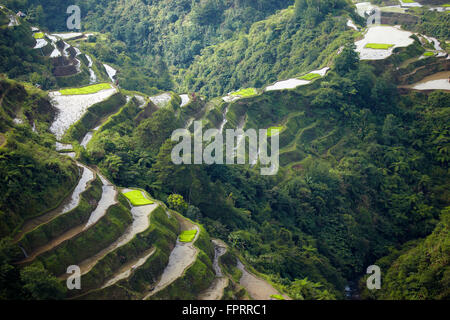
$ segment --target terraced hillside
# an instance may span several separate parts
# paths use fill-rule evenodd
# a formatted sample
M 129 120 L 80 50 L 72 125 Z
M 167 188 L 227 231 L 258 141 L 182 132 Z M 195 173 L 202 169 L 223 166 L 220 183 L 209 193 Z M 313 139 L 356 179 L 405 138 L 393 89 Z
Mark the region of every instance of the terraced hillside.
M 2 138 L 5 151 L 18 147 L 13 143 L 17 130 L 33 131 L 36 136 L 40 133 L 24 122 L 33 122 L 33 128 L 38 126 L 43 132 L 49 130 L 60 140 L 54 148 L 49 145 L 54 138 L 48 132 L 43 135 L 48 141 L 42 148 L 52 152 L 63 161 L 71 165 L 74 178 L 65 194 L 60 186 L 58 202 L 53 209 L 23 217 L 23 222 L 9 232 L 12 237 L 11 247 L 21 249 L 10 257 L 12 265 L 23 274 L 44 270 L 55 282 L 49 292 L 52 296 L 32 296 L 36 299 L 63 297 L 74 299 L 111 298 L 123 299 L 172 298 L 194 298 L 209 287 L 215 276 L 211 262 L 214 258 L 213 246 L 205 229 L 189 221 L 178 213 L 167 208 L 165 204 L 152 198 L 143 190 L 135 191 L 150 200 L 147 205 L 134 205 L 126 197 L 131 190 L 117 187 L 101 174 L 97 167 L 87 165 L 73 159 L 85 155 L 84 149 L 91 139 L 129 118 L 143 121 L 159 108 L 182 101 L 177 95 L 162 104 L 159 97 L 147 97 L 105 86 L 96 91 L 92 86 L 49 92 L 50 101 L 39 89 L 24 86 L 9 80 L 2 80 Z M 73 265 L 80 266 L 82 287 L 78 292 L 64 290 L 68 267 Z M 182 230 L 197 230 L 194 239 L 187 242 L 176 240 Z M 198 283 L 188 292 L 179 292 L 181 286 L 190 286 L 194 276 Z M 55 37 L 66 38 L 64 33 L 45 37 L 50 41 Z M 65 53 L 74 48 L 66 43 Z M 13 121 L 23 114 L 26 120 Z M 198 277 L 199 271 L 204 272 L 206 277 Z M 60 55 L 55 54 L 49 59 L 56 59 Z M 79 49 L 76 56 L 83 56 Z M 34 110 L 35 100 L 39 108 Z M 8 188 L 7 196 L 12 190 Z
M 141 56 L 130 53 L 141 42 L 93 19 L 98 8 L 87 2 L 89 26 L 97 32 L 53 32 L 47 28 L 60 22 L 15 17 L 10 9 L 0 9 L 2 73 L 0 77 L 0 258 L 0 299 L 115 299 L 119 300 L 212 299 L 341 299 L 348 297 L 411 299 L 446 299 L 447 265 L 448 162 L 449 86 L 448 36 L 437 26 L 446 12 L 424 8 L 391 7 L 389 1 L 377 1 L 378 5 L 356 1 L 323 1 L 319 3 L 298 0 L 264 9 L 257 5 L 255 15 L 236 35 L 230 35 L 234 15 L 248 15 L 249 4 L 230 5 L 229 1 L 216 1 L 216 11 L 223 11 L 223 25 L 219 28 L 200 2 L 175 1 L 177 17 L 151 11 L 151 21 L 168 19 L 170 27 L 147 32 L 171 37 L 172 45 L 141 49 L 152 56 L 144 63 Z M 185 128 L 193 135 L 196 120 L 206 129 L 267 129 L 268 136 L 280 138 L 279 171 L 275 176 L 260 176 L 261 162 L 247 159 L 245 165 L 175 165 L 170 157 L 175 143 L 170 138 L 175 129 Z M 364 289 L 366 268 L 377 263 L 387 270 L 386 289 L 376 295 Z M 178 56 L 174 29 L 184 33 L 201 24 L 206 37 Z M 377 8 L 394 14 L 382 25 L 365 26 L 365 19 Z M 80 268 L 82 288 L 72 291 L 66 286 L 72 266 Z M 409 270 L 413 280 L 419 280 L 423 289 L 412 288 L 399 270 Z M 234 142 L 234 150 L 247 145 L 248 137 L 240 134 Z M 418 22 L 416 28 L 407 28 L 411 19 Z M 151 27 L 141 23 L 141 34 Z M 397 13 L 404 24 L 396 25 Z M 140 1 L 136 8 L 148 8 Z M 29 1 L 32 7 L 41 1 Z

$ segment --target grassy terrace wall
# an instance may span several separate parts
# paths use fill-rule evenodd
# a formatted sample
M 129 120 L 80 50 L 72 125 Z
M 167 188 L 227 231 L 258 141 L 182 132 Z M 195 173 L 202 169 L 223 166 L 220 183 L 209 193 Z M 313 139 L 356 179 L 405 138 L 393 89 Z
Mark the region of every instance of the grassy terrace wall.
M 67 76 L 56 77 L 56 82 L 57 80 L 58 87 L 62 88 L 73 87 L 82 87 L 90 84 L 90 76 L 89 69 L 83 64 L 81 64 L 81 72 L 78 73 L 73 75 Z
M 170 108 L 175 111 L 180 108 L 180 106 L 182 102 L 181 98 L 178 94 L 171 92 L 171 98 L 167 106 L 169 108 Z
M 58 237 L 75 227 L 84 224 L 88 221 L 91 214 L 95 209 L 102 196 L 102 181 L 97 177 L 85 191 L 81 195 L 79 205 L 71 211 L 56 218 L 48 223 L 41 226 L 24 236 L 20 243 L 20 244 L 27 252 L 31 252 L 49 242 L 53 239 Z
M 450 61 L 446 59 L 439 59 L 434 57 L 430 57 L 410 64 L 407 68 L 399 70 L 397 74 L 398 78 L 398 82 L 401 84 L 412 84 L 416 82 L 421 80 L 427 76 L 440 72 L 450 70 Z
M 106 100 L 96 104 L 89 108 L 82 118 L 73 125 L 72 125 L 65 136 L 71 140 L 76 140 L 80 143 L 83 138 L 90 130 L 94 128 L 97 123 L 103 118 L 110 114 L 117 112 L 126 102 L 125 96 L 120 93 L 116 93 L 110 97 Z
M 414 43 L 407 47 L 401 47 L 393 49 L 393 54 L 386 59 L 380 60 L 368 60 L 364 62 L 375 67 L 374 72 L 378 74 L 383 73 L 386 69 L 390 69 L 393 66 L 398 67 L 404 62 L 412 58 L 418 57 L 423 54 L 425 50 L 420 43 L 419 39 L 414 35 L 411 37 L 415 40 Z
M 52 250 L 43 254 L 39 259 L 49 271 L 56 275 L 60 275 L 65 273 L 68 266 L 78 264 L 84 260 L 94 255 L 111 244 L 123 234 L 126 229 L 132 222 L 132 217 L 130 211 L 121 203 L 120 203 L 109 208 L 105 216 L 92 227 L 87 230 L 76 237 L 69 240 Z
M 80 298 L 80 299 L 91 300 L 102 300 L 106 299 L 111 300 L 138 300 L 143 298 L 145 292 L 149 289 L 150 285 L 155 284 L 163 272 L 168 263 L 171 250 L 163 250 L 156 248 L 152 256 L 138 269 L 127 279 L 125 279 L 109 287 L 94 291 Z
M 215 277 L 215 273 L 212 266 L 212 261 L 214 258 L 214 247 L 208 234 L 204 228 L 200 225 L 200 233 L 195 245 L 199 250 L 199 252 L 196 260 L 192 266 L 186 270 L 185 274 L 170 285 L 150 298 L 153 300 L 195 300 L 198 295 L 210 286 Z
M 140 111 L 141 109 L 138 108 L 138 104 L 136 100 L 137 99 L 132 98 L 125 106 L 122 106 L 120 110 L 106 121 L 97 132 L 101 132 L 102 131 L 107 130 L 125 121 L 130 119 L 134 119 Z M 95 138 L 95 133 L 94 136 L 93 141 Z
M 296 136 L 300 129 L 306 127 L 311 123 L 312 119 L 308 117 L 305 117 L 305 112 L 293 116 L 288 119 L 286 123 L 285 128 L 279 136 L 280 148 L 283 148 L 287 146 L 295 140 Z
M 204 228 L 200 226 L 201 231 L 197 240 L 194 245 L 200 249 L 196 262 L 186 271 L 185 275 L 157 294 L 152 299 L 195 299 L 198 294 L 209 287 L 215 276 L 212 266 L 212 261 L 214 257 L 214 248 L 207 233 Z M 145 264 L 135 271 L 130 278 L 123 280 L 116 284 L 107 288 L 95 291 L 87 295 L 82 297 L 82 299 L 115 299 L 119 300 L 142 299 L 144 295 L 148 290 L 151 285 L 156 283 L 167 265 L 172 248 L 163 248 L 155 245 L 156 249 L 154 254 L 147 260 Z M 161 208 L 161 213 L 164 212 Z
M 237 268 L 237 258 L 235 254 L 229 250 L 226 253 L 219 258 L 219 263 L 224 273 L 225 273 L 231 276 L 232 280 L 237 283 L 239 283 L 240 279 L 242 276 L 242 272 L 241 270 Z
M 41 49 L 42 54 L 45 56 L 50 56 L 54 49 L 54 48 L 50 42 L 48 41 L 47 45 L 46 45 L 42 48 Z
M 187 105 L 183 106 L 180 110 L 179 118 L 183 123 L 187 121 L 190 117 L 194 117 L 195 116 L 198 118 L 204 115 L 204 108 L 206 103 L 200 99 L 201 98 L 197 96 L 195 101 L 190 100 L 190 101 Z M 189 98 L 192 99 L 192 97 Z
M 0 226 L 0 237 L 7 236 L 14 237 L 20 231 L 23 224 L 27 220 L 41 215 L 57 207 L 76 186 L 79 178 L 79 170 L 72 159 L 60 155 L 53 150 L 53 141 L 49 134 L 32 134 L 30 122 L 33 121 L 40 132 L 46 130 L 54 119 L 55 110 L 50 104 L 44 91 L 39 90 L 33 86 L 6 79 L 0 79 L 0 131 L 1 135 L 0 142 L 0 165 L 4 179 L 0 185 L 0 212 L 2 212 L 2 222 Z M 27 118 L 22 126 L 15 126 L 12 119 L 22 114 Z M 13 183 L 8 182 L 7 176 L 14 174 Z M 53 174 L 48 174 L 50 169 Z
M 176 242 L 179 226 L 176 219 L 168 217 L 163 208 L 160 206 L 153 211 L 150 217 L 150 227 L 145 231 L 135 236 L 130 242 L 110 253 L 97 263 L 91 271 L 82 277 L 82 291 L 72 292 L 76 295 L 100 287 L 120 269 L 122 265 L 135 260 L 142 256 L 148 249 L 153 247 L 156 250 L 144 265 L 136 271 L 127 283 L 131 290 L 136 291 L 143 291 L 147 285 L 155 282 L 161 274 L 167 264 L 169 255 Z M 98 294 L 102 294 L 105 290 L 99 290 Z
M 247 122 L 244 129 L 253 128 L 267 128 L 281 122 L 287 115 L 293 111 L 300 111 L 309 108 L 309 100 L 307 97 L 308 92 L 312 91 L 320 87 L 321 80 L 320 79 L 305 86 L 301 86 L 290 90 L 270 91 L 254 97 L 238 100 L 230 105 L 227 117 L 229 121 L 225 128 L 235 127 L 246 113 L 247 115 Z

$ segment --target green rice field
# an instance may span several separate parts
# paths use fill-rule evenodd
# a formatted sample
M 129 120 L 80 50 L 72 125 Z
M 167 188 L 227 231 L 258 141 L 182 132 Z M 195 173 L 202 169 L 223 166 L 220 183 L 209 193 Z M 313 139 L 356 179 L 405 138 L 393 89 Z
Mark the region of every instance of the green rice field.
M 84 87 L 80 88 L 73 88 L 59 90 L 62 95 L 80 95 L 93 94 L 106 89 L 111 89 L 111 85 L 107 83 L 99 83 L 101 84 L 97 84 Z
M 274 135 L 278 134 L 285 128 L 283 127 L 271 127 L 267 129 L 267 136 L 270 137 Z
M 198 231 L 194 229 L 195 230 L 190 230 L 184 231 L 180 234 L 179 238 L 180 242 L 192 242 L 194 239 Z
M 45 33 L 39 32 L 35 33 L 34 32 L 33 37 L 36 39 L 43 39 L 45 35 L 43 34 Z
M 298 78 L 301 80 L 304 80 L 311 81 L 318 78 L 321 78 L 321 75 L 319 74 L 314 73 L 311 73 L 307 74 Z
M 153 204 L 154 202 L 146 198 L 141 191 L 137 190 L 135 190 L 125 193 L 124 192 L 124 196 L 130 201 L 133 206 L 140 206 Z
M 365 48 L 376 49 L 387 50 L 394 46 L 393 44 L 389 44 L 373 43 L 369 43 L 367 44 L 366 44 Z
M 251 97 L 257 94 L 257 90 L 254 88 L 250 88 L 246 89 L 243 89 L 236 92 L 231 93 L 232 96 L 240 96 L 245 98 L 246 97 Z

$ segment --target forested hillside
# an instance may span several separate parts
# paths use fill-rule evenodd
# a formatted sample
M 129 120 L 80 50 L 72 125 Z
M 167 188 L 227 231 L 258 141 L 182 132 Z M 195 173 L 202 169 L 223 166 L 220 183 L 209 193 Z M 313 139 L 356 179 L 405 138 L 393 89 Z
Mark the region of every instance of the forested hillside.
M 344 278 L 352 279 L 376 258 L 388 253 L 387 248 L 430 234 L 439 218 L 440 209 L 448 204 L 448 174 L 445 169 L 448 157 L 442 150 L 443 146 L 439 136 L 448 125 L 448 110 L 440 108 L 449 104 L 448 94 L 398 96 L 387 73 L 383 78 L 377 78 L 372 67 L 356 63 L 345 70 L 333 73 L 320 85 L 282 94 L 270 94 L 231 105 L 231 112 L 245 109 L 252 126 L 266 127 L 272 123 L 285 123 L 290 132 L 285 132 L 282 139 L 281 163 L 289 166 L 275 179 L 260 178 L 258 171 L 247 168 L 220 166 L 192 166 L 180 167 L 172 164 L 170 158 L 171 142 L 162 143 L 177 125 L 175 113 L 165 109 L 158 112 L 135 128 L 123 121 L 119 127 L 106 130 L 94 138 L 87 150 L 92 153 L 92 160 L 111 173 L 118 183 L 143 185 L 163 199 L 172 193 L 180 193 L 192 206 L 185 211 L 188 216 L 201 219 L 215 236 L 228 239 L 262 272 L 281 276 L 284 281 L 306 278 L 342 290 L 344 286 Z M 165 133 L 156 145 L 152 133 Z M 336 63 L 353 60 L 342 55 Z M 289 152 L 290 141 L 295 141 L 298 146 Z M 303 132 L 301 141 L 295 137 L 297 131 Z M 277 112 L 270 110 L 271 106 L 281 107 Z
M 0 108 L 0 299 L 206 299 L 366 299 L 449 299 L 449 218 L 450 180 L 448 168 L 450 158 L 449 13 L 446 9 L 431 11 L 429 6 L 391 9 L 395 1 L 371 1 L 383 12 L 382 26 L 365 26 L 368 14 L 360 1 L 332 0 L 269 1 L 265 0 L 151 0 L 73 1 L 9 0 L 0 2 Z M 200 121 L 205 129 L 278 129 L 280 142 L 278 174 L 271 176 L 260 175 L 261 162 L 242 165 L 174 165 L 172 133 L 181 128 L 194 135 L 194 121 Z M 82 12 L 82 31 L 66 33 L 66 7 L 78 3 Z M 375 292 L 366 288 L 366 269 L 372 264 L 382 267 L 382 289 Z M 80 266 L 82 290 L 66 290 L 67 266 Z M 264 289 L 259 292 L 242 280 L 250 274 Z M 236 142 L 246 144 L 248 139 L 239 137 Z M 18 9 L 26 16 L 16 16 Z

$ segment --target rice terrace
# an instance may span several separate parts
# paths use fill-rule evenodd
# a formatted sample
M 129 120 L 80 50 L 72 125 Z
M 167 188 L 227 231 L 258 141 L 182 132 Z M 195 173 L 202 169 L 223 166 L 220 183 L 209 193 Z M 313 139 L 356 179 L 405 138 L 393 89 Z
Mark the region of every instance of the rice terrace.
M 342 308 L 346 316 L 362 301 L 370 308 L 389 300 L 414 301 L 401 311 L 419 309 L 418 301 L 450 300 L 450 234 L 450 3 L 446 0 L 239 0 L 136 0 L 84 1 L 0 0 L 0 300 L 7 307 L 36 314 L 55 306 L 87 300 L 114 301 L 110 308 L 92 308 L 96 311 L 131 312 L 121 301 L 140 300 L 139 306 L 172 318 L 206 316 L 237 318 L 247 315 L 279 319 L 286 312 L 312 308 L 316 314 Z

